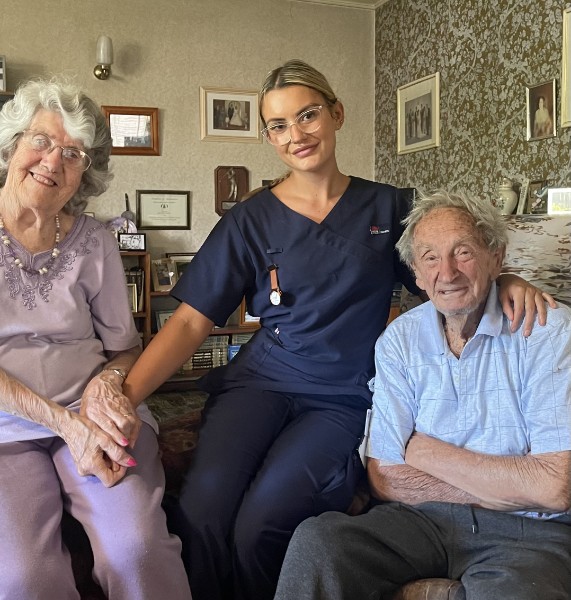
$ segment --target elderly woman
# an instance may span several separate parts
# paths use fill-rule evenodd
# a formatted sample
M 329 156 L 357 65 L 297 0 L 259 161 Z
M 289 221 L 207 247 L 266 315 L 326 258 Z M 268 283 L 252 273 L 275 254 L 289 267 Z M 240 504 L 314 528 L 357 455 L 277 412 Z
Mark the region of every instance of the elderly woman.
M 180 555 L 180 540 L 168 534 L 161 506 L 164 481 L 156 437 L 156 424 L 143 404 L 136 411 L 122 392 L 122 382 L 141 350 L 129 307 L 122 264 L 115 239 L 95 220 L 82 214 L 89 198 L 106 190 L 111 139 L 104 118 L 96 104 L 70 84 L 54 81 L 32 81 L 22 86 L 0 112 L 0 329 L 0 597 L 12 600 L 47 599 L 78 599 L 68 553 L 62 544 L 60 522 L 64 508 L 82 523 L 90 539 L 94 555 L 94 576 L 110 600 L 187 599 L 191 597 Z

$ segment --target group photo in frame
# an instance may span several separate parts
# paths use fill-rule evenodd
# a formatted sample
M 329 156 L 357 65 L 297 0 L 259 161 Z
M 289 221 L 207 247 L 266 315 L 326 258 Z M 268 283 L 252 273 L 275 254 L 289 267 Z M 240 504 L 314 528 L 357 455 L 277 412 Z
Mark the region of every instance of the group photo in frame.
M 214 141 L 246 142 L 261 143 L 262 139 L 258 116 L 259 96 L 258 91 L 250 91 L 204 87 L 200 87 L 200 106 L 201 140 Z
M 571 7 L 567 7 L 563 11 L 562 57 L 561 76 L 561 128 L 571 127 L 571 35 Z
M 111 151 L 111 155 L 160 155 L 159 148 L 158 108 L 144 107 L 102 106 L 101 108 L 107 120 L 113 142 Z
M 136 225 L 137 229 L 160 230 L 168 229 L 175 230 L 189 230 L 191 226 L 191 214 L 190 191 L 156 190 L 136 190 Z
M 118 233 L 118 244 L 121 251 L 146 251 L 146 234 L 142 233 Z
M 196 253 L 167 253 L 166 257 L 172 261 L 174 265 L 174 268 L 177 281 L 179 280 L 183 273 L 185 269 L 190 263 L 193 259 Z
M 556 80 L 554 79 L 539 84 L 526 86 L 527 126 L 527 141 L 534 141 L 556 136 Z
M 177 281 L 175 266 L 171 258 L 151 259 L 151 275 L 153 292 L 169 292 Z
M 440 76 L 437 72 L 397 88 L 397 155 L 434 148 L 440 146 L 440 117 L 439 113 L 440 105 Z

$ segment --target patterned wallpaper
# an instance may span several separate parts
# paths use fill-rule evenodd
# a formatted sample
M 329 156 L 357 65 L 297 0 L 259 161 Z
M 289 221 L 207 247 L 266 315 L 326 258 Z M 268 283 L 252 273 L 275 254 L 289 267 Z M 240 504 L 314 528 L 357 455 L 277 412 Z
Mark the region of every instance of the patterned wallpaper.
M 559 94 L 562 34 L 562 10 L 571 3 L 561 0 L 391 0 L 376 10 L 376 178 L 402 187 L 464 189 L 492 199 L 501 176 L 507 176 L 517 184 L 525 177 L 535 180 L 546 179 L 552 185 L 571 186 L 571 128 L 561 129 L 558 124 L 557 137 L 526 142 L 526 85 L 534 85 L 556 78 Z M 440 71 L 440 95 L 441 147 L 398 156 L 396 152 L 396 96 L 398 87 L 437 71 Z

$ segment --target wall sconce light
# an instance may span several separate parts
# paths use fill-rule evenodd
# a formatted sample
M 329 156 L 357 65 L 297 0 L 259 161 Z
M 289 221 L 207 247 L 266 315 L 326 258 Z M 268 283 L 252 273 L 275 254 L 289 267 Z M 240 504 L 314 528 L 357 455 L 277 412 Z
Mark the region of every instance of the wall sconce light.
M 111 74 L 111 66 L 113 63 L 113 50 L 112 41 L 110 37 L 103 35 L 97 39 L 96 56 L 97 64 L 94 69 L 94 74 L 99 80 L 107 80 Z

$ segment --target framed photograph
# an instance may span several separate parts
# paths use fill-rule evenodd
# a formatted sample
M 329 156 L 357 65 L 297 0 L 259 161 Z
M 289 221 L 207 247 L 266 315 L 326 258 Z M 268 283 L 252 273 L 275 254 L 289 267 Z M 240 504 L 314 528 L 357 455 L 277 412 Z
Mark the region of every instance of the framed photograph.
M 523 214 L 547 214 L 547 202 L 548 182 L 545 180 L 537 180 L 535 181 L 529 181 L 527 200 Z
M 137 211 L 136 216 L 137 221 L 136 226 L 141 229 L 160 230 L 166 229 L 179 230 L 190 230 L 191 216 L 190 191 L 148 190 L 136 190 Z
M 5 92 L 6 90 L 6 61 L 5 56 L 0 55 L 0 92 Z
M 258 325 L 261 318 L 250 315 L 247 310 L 246 303 L 245 299 L 243 299 L 240 306 L 239 326 L 244 327 L 250 327 Z
M 158 108 L 110 106 L 101 106 L 110 129 L 113 142 L 111 155 L 159 155 L 158 114 Z
M 555 103 L 556 93 L 556 79 L 531 86 L 526 86 L 527 116 L 527 141 L 533 141 L 556 136 L 556 107 Z
M 222 216 L 236 204 L 241 201 L 242 197 L 249 191 L 249 173 L 245 166 L 220 166 L 215 169 L 215 210 L 217 214 Z
M 562 48 L 561 85 L 561 127 L 571 127 L 571 35 L 571 7 L 568 7 L 563 10 L 563 25 Z
M 439 99 L 439 83 L 440 79 L 439 72 L 433 74 L 414 81 L 397 89 L 397 154 L 402 154 L 419 151 L 440 146 Z
M 135 283 L 127 283 L 129 303 L 130 308 L 133 313 L 138 312 L 138 296 L 137 287 Z
M 125 251 L 146 251 L 146 234 L 142 233 L 131 234 L 129 233 L 118 233 L 118 242 L 120 250 Z
M 200 87 L 200 101 L 201 139 L 209 141 L 248 142 L 261 143 L 262 139 L 258 115 L 259 95 L 257 91 L 249 91 Z
M 571 215 L 571 188 L 549 188 L 547 195 L 547 214 L 552 215 Z
M 0 92 L 0 110 L 1 110 L 5 103 L 14 98 L 14 94 L 10 93 Z
M 167 258 L 171 259 L 174 265 L 174 268 L 177 280 L 181 277 L 185 269 L 190 263 L 196 254 L 197 253 L 166 253 Z
M 161 329 L 169 318 L 174 314 L 174 310 L 160 310 L 155 312 L 157 331 Z
M 151 260 L 151 274 L 153 287 L 153 291 L 170 291 L 176 282 L 177 281 L 175 268 L 172 259 L 168 258 L 161 259 L 157 259 Z

